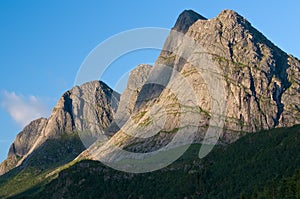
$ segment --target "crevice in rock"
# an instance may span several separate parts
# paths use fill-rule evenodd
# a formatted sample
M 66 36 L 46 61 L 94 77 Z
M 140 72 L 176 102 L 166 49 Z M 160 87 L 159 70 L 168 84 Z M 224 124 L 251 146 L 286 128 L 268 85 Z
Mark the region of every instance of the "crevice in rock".
M 272 95 L 274 101 L 276 102 L 277 110 L 276 117 L 272 120 L 274 120 L 274 127 L 278 126 L 280 117 L 281 117 L 281 113 L 282 114 L 284 109 L 284 105 L 281 100 L 283 93 L 284 93 L 282 88 L 280 86 L 279 87 L 275 81 L 274 85 L 273 94 L 272 92 L 273 97 Z
M 11 146 L 11 148 L 10 152 L 14 154 L 16 154 L 16 150 L 14 142 Z
M 297 105 L 295 105 L 295 107 L 300 113 L 300 107 Z
M 266 124 L 267 124 L 268 128 L 270 128 L 270 127 L 268 123 L 267 117 L 266 115 L 261 109 L 260 103 L 258 98 L 257 95 L 255 88 L 255 84 L 254 80 L 250 67 L 248 67 L 249 71 L 250 85 L 250 89 L 252 93 L 252 97 L 253 96 L 255 101 L 257 104 L 259 112 L 260 112 L 264 119 Z
M 278 85 L 275 81 L 274 83 L 274 87 L 272 93 L 272 97 L 275 102 L 277 107 L 277 111 L 276 116 L 277 117 L 273 118 L 274 122 L 274 128 L 278 126 L 279 125 L 279 121 L 284 110 L 284 105 L 282 102 L 282 96 L 285 92 L 291 85 L 291 84 L 288 79 L 288 75 L 287 70 L 290 67 L 288 63 L 288 55 L 280 50 L 281 49 L 276 49 L 278 50 L 274 52 L 274 57 L 276 61 L 273 73 L 274 71 L 274 76 L 279 79 L 280 83 L 280 85 Z
M 230 58 L 232 62 L 234 61 L 233 58 L 233 43 L 231 42 L 229 42 L 228 45 Z
M 70 91 L 66 92 L 63 96 L 64 102 L 64 110 L 70 114 L 72 125 L 74 128 L 75 124 L 74 118 L 73 116 L 73 112 L 72 99 L 70 98 L 71 92 Z

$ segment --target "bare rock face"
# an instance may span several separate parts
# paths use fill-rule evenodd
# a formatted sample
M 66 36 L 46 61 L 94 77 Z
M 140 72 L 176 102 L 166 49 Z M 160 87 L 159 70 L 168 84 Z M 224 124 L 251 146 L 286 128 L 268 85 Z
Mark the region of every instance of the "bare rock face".
M 8 157 L 0 166 L 0 174 L 5 173 L 11 169 L 24 163 L 25 160 L 39 148 L 39 155 L 44 152 L 40 150 L 51 139 L 51 143 L 55 145 L 55 140 L 59 140 L 63 138 L 79 137 L 85 146 L 87 147 L 101 136 L 104 136 L 104 131 L 110 124 L 113 118 L 118 105 L 119 98 L 119 94 L 115 92 L 102 82 L 97 81 L 93 81 L 80 86 L 76 86 L 62 95 L 53 110 L 50 117 L 47 119 L 41 119 L 31 122 L 17 137 L 15 141 L 12 145 L 9 152 Z M 75 149 L 69 148 L 66 150 L 60 149 L 53 146 L 52 149 L 62 152 L 65 151 L 78 151 L 82 146 L 71 146 Z M 65 157 L 61 153 L 60 157 Z
M 114 151 L 112 145 L 133 152 L 151 152 L 168 145 L 179 131 L 186 132 L 187 138 L 190 131 L 196 131 L 195 140 L 201 142 L 204 138 L 215 112 L 212 106 L 224 101 L 225 107 L 221 115 L 224 120 L 224 126 L 219 142 L 229 143 L 236 140 L 245 133 L 254 132 L 264 129 L 289 126 L 300 123 L 300 102 L 299 98 L 300 84 L 300 61 L 285 53 L 265 37 L 244 18 L 232 10 L 224 10 L 215 18 L 208 20 L 191 11 L 185 11 L 181 14 L 167 40 L 161 53 L 142 88 L 139 93 L 130 119 L 124 122 L 123 128 L 119 131 L 102 147 L 92 146 L 85 155 L 91 159 L 120 160 L 121 156 L 128 158 L 138 158 L 138 153 L 125 154 Z M 223 88 L 217 90 L 218 86 Z M 185 77 L 183 81 L 180 77 Z
M 91 81 L 93 82 L 86 83 L 80 86 L 76 86 L 62 96 L 53 110 L 44 133 L 46 137 L 56 137 L 66 133 L 70 133 L 77 132 L 86 146 L 90 145 L 96 139 L 104 134 L 104 130 L 108 127 L 113 119 L 114 114 L 117 108 L 119 99 L 119 94 L 115 92 L 104 83 L 97 81 Z
M 138 96 L 150 73 L 152 69 L 152 66 L 147 64 L 140 64 L 133 70 L 130 73 L 126 89 L 125 89 L 120 98 L 119 106 L 115 115 L 114 120 L 107 130 L 104 132 L 108 135 L 111 136 L 113 135 L 121 129 L 131 116 L 134 110 L 135 105 Z
M 47 123 L 47 119 L 43 118 L 38 119 L 33 121 L 24 128 L 17 136 L 14 142 L 10 147 L 7 159 L 1 164 L 0 165 L 0 175 L 4 174 L 5 173 L 15 167 L 20 159 L 25 155 L 26 155 L 41 134 L 42 131 L 45 127 Z
M 300 106 L 300 99 L 299 95 L 300 89 L 300 61 L 296 58 L 290 55 L 288 58 L 289 63 L 290 67 L 287 70 L 288 80 L 290 84 L 290 87 L 284 92 L 283 93 L 281 97 L 281 102 L 283 106 L 283 111 L 281 116 L 279 120 L 279 125 L 282 126 L 291 126 L 297 124 L 299 124 L 300 120 L 300 114 L 299 116 L 300 109 L 299 104 Z
M 272 43 L 259 32 L 245 19 L 233 11 L 225 10 L 218 17 L 207 22 L 203 21 L 197 21 L 189 30 L 187 34 L 192 37 L 211 54 L 215 63 L 221 70 L 226 83 L 227 119 L 226 128 L 230 130 L 237 131 L 254 132 L 263 129 L 268 129 L 277 127 L 289 126 L 300 122 L 296 120 L 289 121 L 288 116 L 290 113 L 289 107 L 295 107 L 299 106 L 299 98 L 294 95 L 289 95 L 291 104 L 282 100 L 285 95 L 291 92 L 295 93 L 295 87 L 299 87 L 299 82 L 297 82 L 297 76 L 291 76 L 291 72 L 295 74 L 299 69 L 299 62 L 288 55 Z M 300 114 L 299 111 L 294 111 L 294 117 Z
M 229 142 L 235 140 L 238 136 L 239 132 L 254 132 L 263 129 L 268 129 L 276 127 L 290 126 L 299 122 L 299 108 L 299 100 L 297 90 L 299 86 L 298 76 L 299 72 L 299 61 L 282 51 L 259 32 L 244 18 L 233 11 L 229 10 L 225 10 L 219 14 L 216 18 L 208 20 L 198 20 L 191 25 L 185 35 L 185 37 L 194 39 L 197 46 L 204 50 L 200 53 L 196 48 L 189 50 L 187 39 L 182 39 L 174 38 L 171 34 L 167 41 L 165 48 L 157 62 L 171 66 L 182 73 L 189 73 L 187 77 L 189 79 L 198 72 L 201 76 L 205 75 L 205 71 L 200 71 L 204 66 L 192 66 L 191 64 L 193 59 L 204 58 L 203 54 L 207 55 L 205 59 L 213 61 L 218 68 L 220 73 L 225 82 L 226 98 L 227 106 L 225 130 L 224 136 Z M 204 96 L 208 94 L 207 89 L 201 89 L 197 92 L 197 85 L 207 84 L 199 78 L 194 87 L 198 96 Z M 200 100 L 199 104 L 203 110 L 210 110 L 209 100 L 205 99 Z M 191 73 L 190 68 L 197 69 Z

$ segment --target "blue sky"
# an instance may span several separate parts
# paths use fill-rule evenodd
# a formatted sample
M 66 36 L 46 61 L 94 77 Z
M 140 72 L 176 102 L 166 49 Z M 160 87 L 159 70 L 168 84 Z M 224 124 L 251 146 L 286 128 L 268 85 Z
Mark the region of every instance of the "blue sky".
M 258 29 L 265 34 L 268 38 L 285 51 L 299 58 L 300 54 L 299 36 L 300 32 L 300 11 L 299 13 L 300 2 L 295 0 L 277 1 L 260 0 L 244 1 L 237 0 L 227 1 L 192 0 L 186 1 L 163 0 L 141 1 L 134 0 L 118 1 L 100 1 L 92 0 L 86 1 L 70 0 L 60 1 L 56 0 L 50 1 L 40 1 L 36 0 L 30 1 L 4 0 L 0 2 L 0 64 L 1 68 L 0 89 L 0 162 L 6 157 L 9 146 L 23 126 L 32 119 L 42 116 L 48 117 L 52 108 L 62 93 L 73 87 L 77 71 L 84 59 L 94 47 L 111 36 L 123 31 L 135 28 L 148 27 L 156 27 L 171 28 L 175 22 L 178 15 L 185 9 L 192 9 L 208 18 L 215 17 L 222 9 L 232 9 L 244 16 Z M 133 68 L 140 63 L 153 63 L 159 52 L 152 50 L 146 50 L 126 55 L 115 61 L 112 68 L 103 78 L 113 88 L 117 79 L 121 76 L 123 72 Z

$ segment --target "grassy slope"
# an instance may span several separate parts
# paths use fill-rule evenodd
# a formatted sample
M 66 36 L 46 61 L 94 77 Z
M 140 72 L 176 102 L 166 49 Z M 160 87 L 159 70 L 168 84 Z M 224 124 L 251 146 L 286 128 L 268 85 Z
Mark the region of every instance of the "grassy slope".
M 39 148 L 26 160 L 26 167 L 23 168 L 22 166 L 14 169 L 7 174 L 0 177 L 0 198 L 11 196 L 20 193 L 37 185 L 49 182 L 51 178 L 46 179 L 46 175 L 58 167 L 67 163 L 73 160 L 80 152 L 84 150 L 84 147 L 76 134 L 70 134 L 66 135 L 60 139 L 54 140 L 48 140 Z
M 14 198 L 129 198 L 182 198 L 186 196 L 190 198 L 300 198 L 299 174 L 300 164 L 300 125 L 295 127 L 278 129 L 247 135 L 239 140 L 235 143 L 226 147 L 217 147 L 206 158 L 201 160 L 197 158 L 197 153 L 199 149 L 200 145 L 193 145 L 183 157 L 165 169 L 145 174 L 129 174 L 113 170 L 105 166 L 98 162 L 90 161 L 82 161 L 59 173 L 59 177 L 47 184 L 42 184 Z

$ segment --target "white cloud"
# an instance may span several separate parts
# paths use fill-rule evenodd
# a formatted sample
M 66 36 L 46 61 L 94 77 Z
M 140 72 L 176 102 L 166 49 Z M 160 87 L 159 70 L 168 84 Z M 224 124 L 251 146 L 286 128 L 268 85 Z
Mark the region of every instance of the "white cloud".
M 23 127 L 33 120 L 42 117 L 46 117 L 49 115 L 50 111 L 49 107 L 48 107 L 43 103 L 41 99 L 35 96 L 28 96 L 18 95 L 14 92 L 12 92 L 4 91 L 3 96 L 2 106 L 7 110 L 10 115 L 17 123 Z

